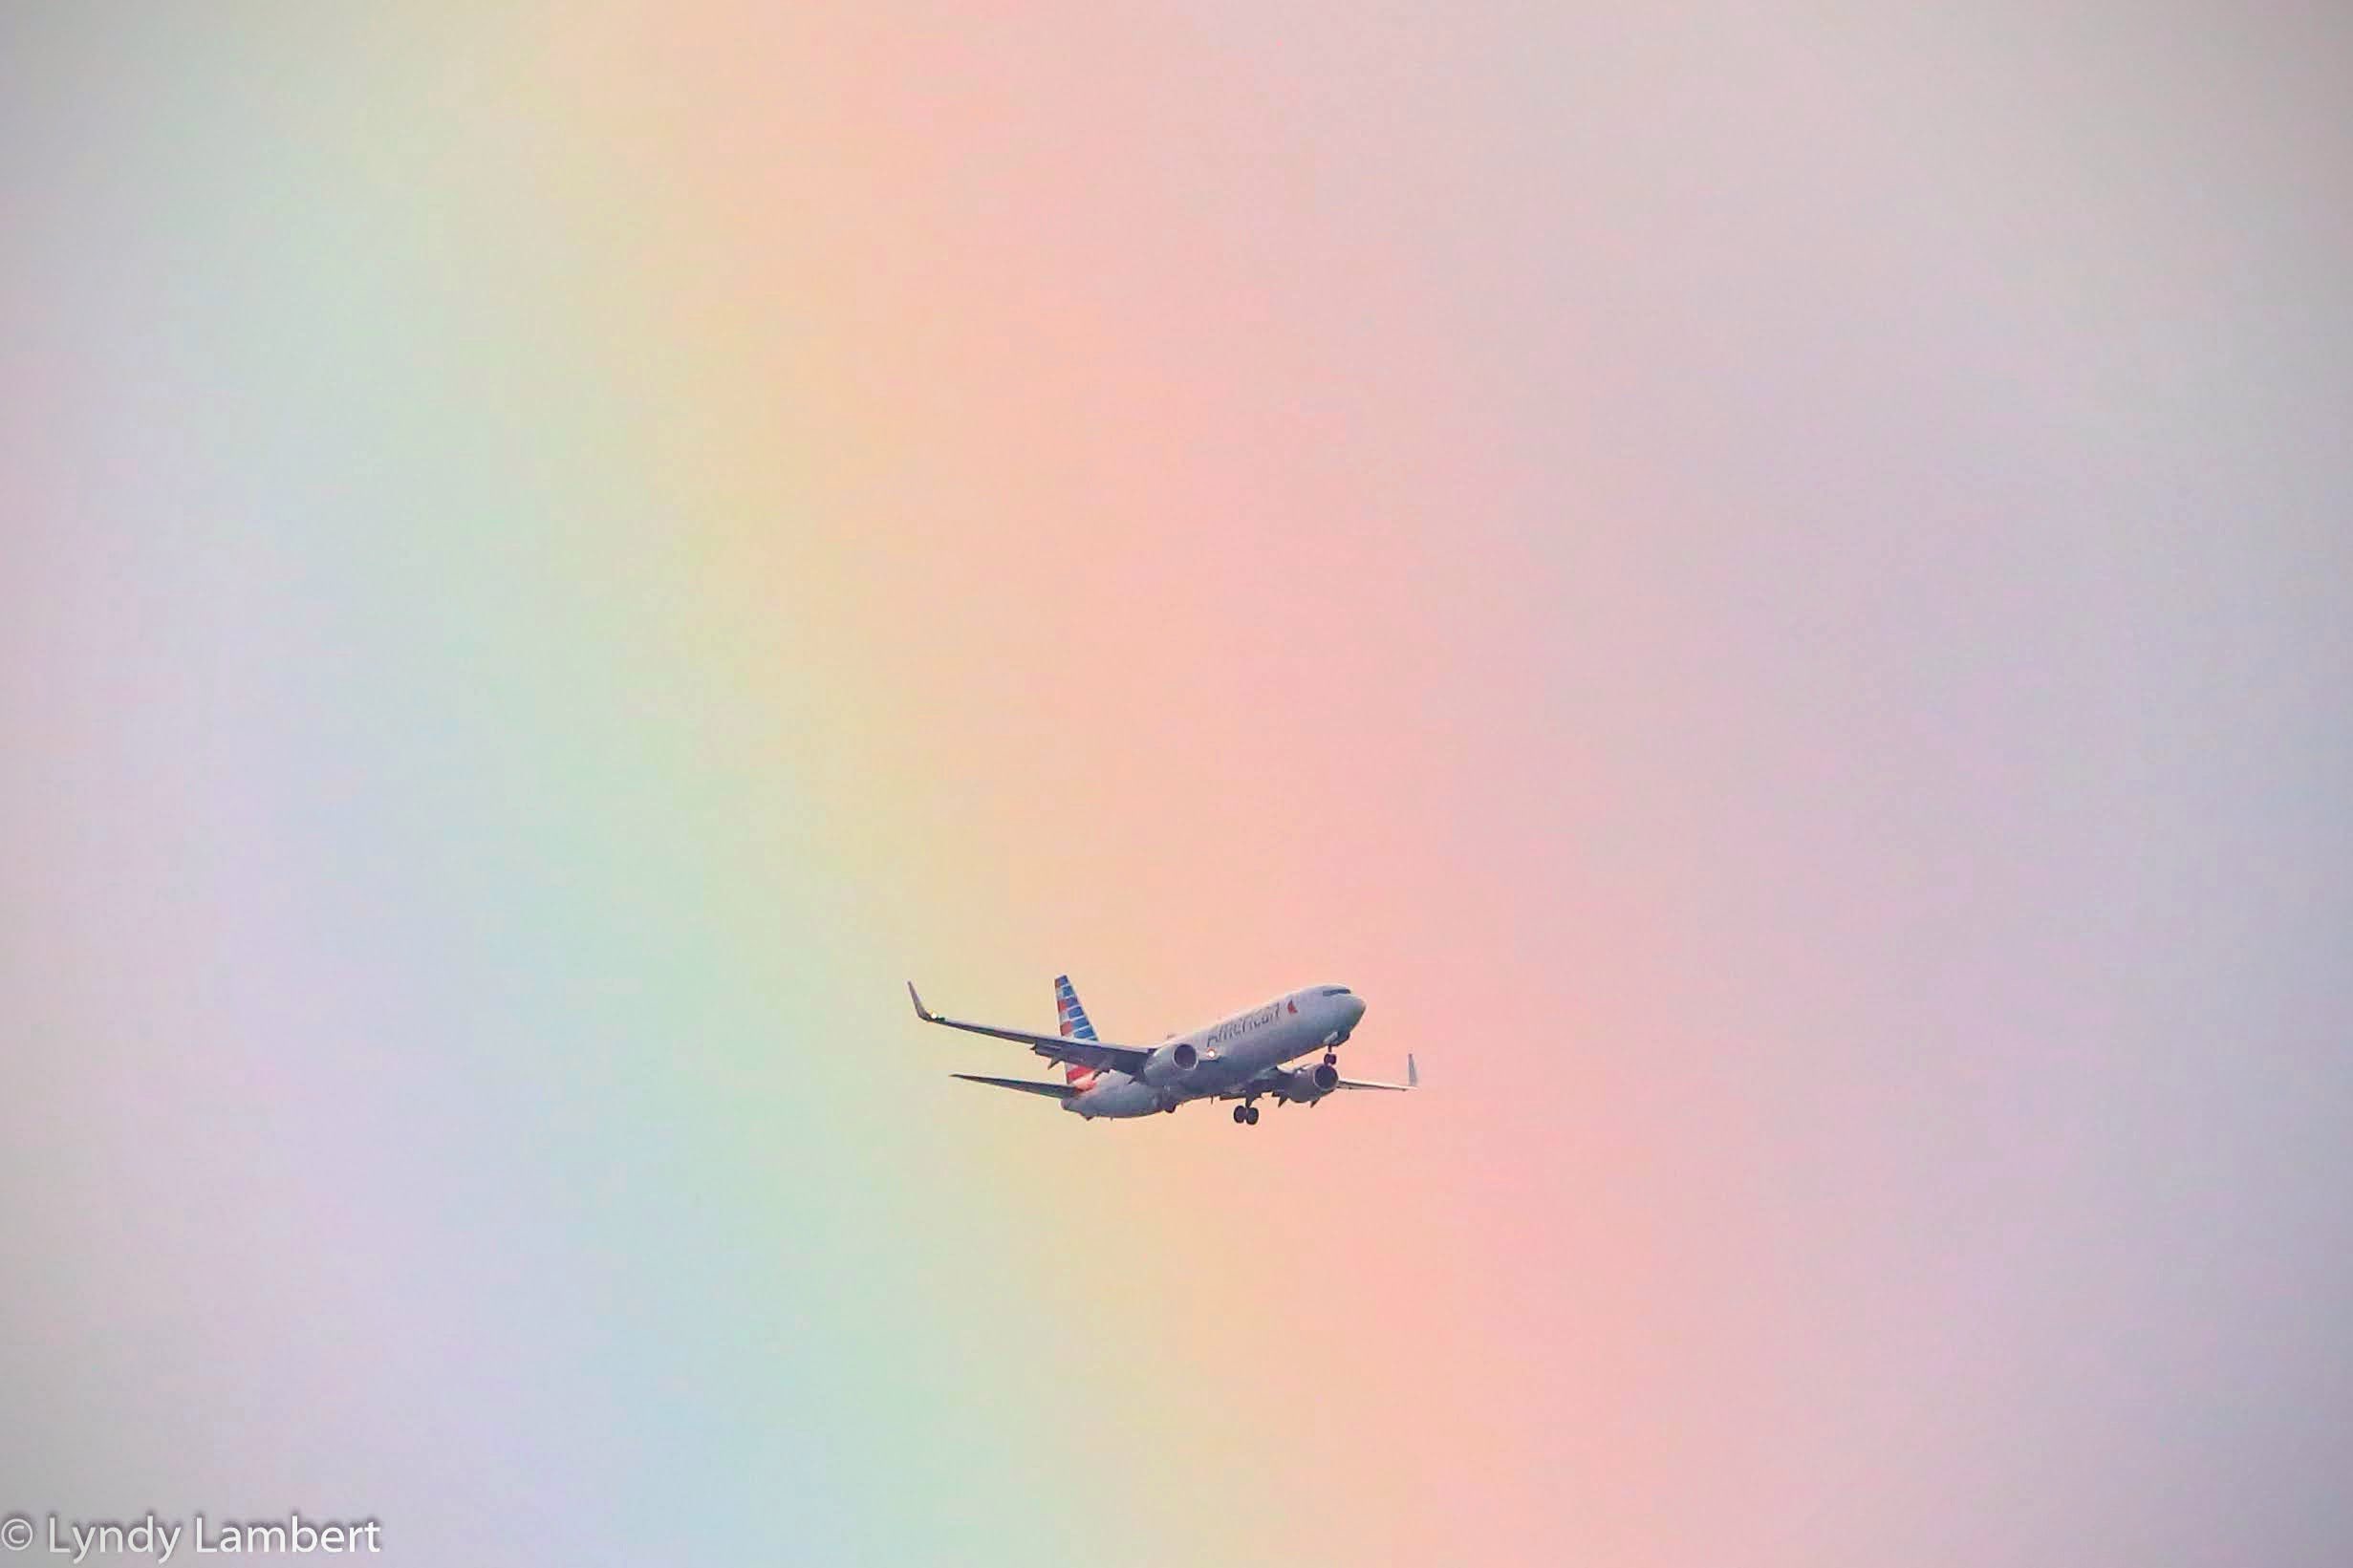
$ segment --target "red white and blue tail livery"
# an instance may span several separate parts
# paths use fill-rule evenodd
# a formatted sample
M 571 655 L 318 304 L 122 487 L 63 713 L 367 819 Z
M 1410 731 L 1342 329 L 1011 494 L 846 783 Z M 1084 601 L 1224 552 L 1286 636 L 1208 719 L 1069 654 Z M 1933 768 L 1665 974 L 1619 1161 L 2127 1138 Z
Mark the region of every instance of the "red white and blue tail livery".
M 1337 1048 L 1348 1041 L 1367 1011 L 1364 1001 L 1346 986 L 1321 985 L 1296 990 L 1150 1048 L 1114 1044 L 1101 1040 L 1066 975 L 1054 979 L 1057 1033 L 1049 1035 L 954 1020 L 929 1011 L 910 982 L 908 988 L 917 1018 L 926 1022 L 1020 1043 L 1066 1069 L 1063 1083 L 957 1073 L 956 1078 L 1051 1098 L 1085 1120 L 1135 1117 L 1172 1111 L 1195 1100 L 1234 1100 L 1233 1120 L 1254 1126 L 1260 1117 L 1257 1100 L 1313 1106 L 1337 1089 L 1404 1091 L 1419 1086 L 1414 1057 L 1407 1056 L 1407 1081 L 1401 1084 L 1342 1078 L 1337 1070 Z M 1321 1050 L 1321 1062 L 1304 1068 L 1288 1063 Z
M 1057 976 L 1054 981 L 1059 1031 L 1062 1037 L 1081 1042 L 1096 1042 L 1098 1037 L 1076 995 L 1069 977 Z M 1082 1091 L 1093 1085 L 1099 1070 L 1069 1062 L 1066 1066 L 1066 1081 Z

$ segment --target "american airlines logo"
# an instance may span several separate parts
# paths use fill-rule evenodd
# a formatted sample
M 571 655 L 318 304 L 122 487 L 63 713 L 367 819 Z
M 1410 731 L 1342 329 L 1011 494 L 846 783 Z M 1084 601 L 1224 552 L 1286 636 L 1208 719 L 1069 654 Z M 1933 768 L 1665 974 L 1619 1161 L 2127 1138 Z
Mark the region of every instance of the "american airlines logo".
M 1216 1045 L 1248 1033 L 1253 1032 L 1273 1022 L 1283 1014 L 1281 1005 L 1271 1003 L 1260 1010 L 1219 1025 L 1204 1035 L 1202 1042 L 1207 1045 Z

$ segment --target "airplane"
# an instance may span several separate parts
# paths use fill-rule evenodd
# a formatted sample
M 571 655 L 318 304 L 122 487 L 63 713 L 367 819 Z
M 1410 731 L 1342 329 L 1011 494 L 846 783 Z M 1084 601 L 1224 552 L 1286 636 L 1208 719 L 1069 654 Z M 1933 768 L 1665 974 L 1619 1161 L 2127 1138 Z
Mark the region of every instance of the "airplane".
M 1083 1119 L 1132 1118 L 1168 1112 L 1196 1100 L 1235 1100 L 1234 1123 L 1255 1127 L 1260 1118 L 1258 1099 L 1313 1106 L 1337 1090 L 1406 1091 L 1418 1087 L 1417 1068 L 1409 1053 L 1405 1084 L 1351 1080 L 1339 1076 L 1336 1054 L 1366 1013 L 1366 1003 L 1345 985 L 1319 985 L 1297 990 L 1149 1048 L 1108 1043 L 1099 1039 L 1067 975 L 1054 980 L 1059 1032 L 1052 1036 L 945 1018 L 926 1008 L 911 980 L 907 989 L 917 1018 L 924 1022 L 1021 1043 L 1066 1069 L 1064 1083 L 958 1073 L 957 1079 L 1052 1098 Z M 1323 1060 L 1312 1067 L 1295 1068 L 1285 1064 L 1321 1048 Z

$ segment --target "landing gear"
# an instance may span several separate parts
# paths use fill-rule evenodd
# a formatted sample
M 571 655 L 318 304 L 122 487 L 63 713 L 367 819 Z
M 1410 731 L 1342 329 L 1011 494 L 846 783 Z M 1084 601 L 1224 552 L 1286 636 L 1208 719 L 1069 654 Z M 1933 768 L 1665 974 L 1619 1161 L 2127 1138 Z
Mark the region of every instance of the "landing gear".
M 1336 1050 L 1328 1049 L 1323 1058 L 1323 1064 L 1329 1066 L 1336 1066 Z
M 1244 1105 L 1237 1105 L 1233 1111 L 1233 1119 L 1237 1125 L 1256 1126 L 1260 1119 L 1260 1109 L 1254 1106 Z

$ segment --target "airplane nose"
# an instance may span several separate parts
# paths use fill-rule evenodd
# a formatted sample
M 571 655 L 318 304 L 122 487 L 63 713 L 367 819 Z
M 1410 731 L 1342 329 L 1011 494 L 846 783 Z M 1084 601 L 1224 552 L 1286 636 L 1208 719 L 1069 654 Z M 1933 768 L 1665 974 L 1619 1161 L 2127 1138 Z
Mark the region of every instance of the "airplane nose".
M 1356 1023 L 1361 1020 L 1367 1010 L 1366 1004 L 1362 999 L 1351 995 L 1347 999 L 1349 1018 L 1349 1027 L 1353 1028 Z

